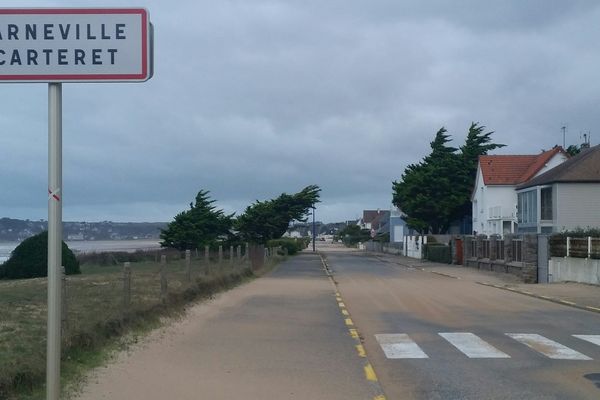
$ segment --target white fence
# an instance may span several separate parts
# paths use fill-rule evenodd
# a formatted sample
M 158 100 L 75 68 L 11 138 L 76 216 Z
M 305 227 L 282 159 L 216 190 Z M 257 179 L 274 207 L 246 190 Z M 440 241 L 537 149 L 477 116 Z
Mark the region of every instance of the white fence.
M 427 236 L 404 236 L 404 243 L 403 254 L 408 257 L 422 259 L 423 257 L 423 245 L 427 243 Z

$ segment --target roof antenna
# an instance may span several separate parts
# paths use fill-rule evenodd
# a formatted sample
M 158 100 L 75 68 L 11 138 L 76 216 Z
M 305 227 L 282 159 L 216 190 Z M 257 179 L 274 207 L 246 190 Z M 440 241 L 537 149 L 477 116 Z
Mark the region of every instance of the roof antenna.
M 590 134 L 588 131 L 588 134 L 584 133 L 583 136 L 583 140 L 584 140 L 582 144 L 581 143 L 581 148 L 584 149 L 584 148 L 586 149 L 590 148 Z
M 567 148 L 566 147 L 566 133 L 567 127 L 565 123 L 561 128 L 563 136 L 563 149 Z

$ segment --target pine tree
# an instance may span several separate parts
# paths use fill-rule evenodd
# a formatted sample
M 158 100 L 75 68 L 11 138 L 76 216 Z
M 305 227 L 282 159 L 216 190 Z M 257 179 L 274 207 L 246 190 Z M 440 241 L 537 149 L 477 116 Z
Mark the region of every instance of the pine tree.
M 453 222 L 471 213 L 470 195 L 475 178 L 479 156 L 504 145 L 492 143 L 491 136 L 492 132 L 484 133 L 485 127 L 472 122 L 464 145 L 460 149 L 459 153 L 456 148 L 447 145 L 451 140 L 445 128 L 440 128 L 431 144 L 431 153 L 423 159 L 421 163 L 409 165 L 402 175 L 400 181 L 393 182 L 393 204 L 400 208 L 406 215 L 405 219 L 410 227 L 422 233 L 445 233 Z
M 235 220 L 235 226 L 243 240 L 255 243 L 265 243 L 270 240 L 279 238 L 283 236 L 292 221 L 305 221 L 307 212 L 319 201 L 319 193 L 321 189 L 315 185 L 311 185 L 306 187 L 298 193 L 291 195 L 284 193 L 274 199 L 263 201 L 258 201 L 247 207 L 244 213 Z
M 190 209 L 177 214 L 172 222 L 162 231 L 160 236 L 162 240 L 161 246 L 176 248 L 182 250 L 187 249 L 200 248 L 206 245 L 211 245 L 215 243 L 217 239 L 227 237 L 230 233 L 233 214 L 226 216 L 222 210 L 217 210 L 214 204 L 216 200 L 210 200 L 209 191 L 200 190 L 196 196 L 195 203 L 190 203 Z

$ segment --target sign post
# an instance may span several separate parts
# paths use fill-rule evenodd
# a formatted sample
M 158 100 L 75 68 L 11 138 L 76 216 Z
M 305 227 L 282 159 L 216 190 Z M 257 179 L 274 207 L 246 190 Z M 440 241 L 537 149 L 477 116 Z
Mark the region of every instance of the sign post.
M 62 213 L 63 190 L 62 183 L 62 82 L 142 82 L 152 78 L 153 56 L 152 28 L 147 10 L 142 8 L 70 8 L 66 9 L 48 8 L 0 9 L 0 82 L 29 83 L 33 82 L 48 83 L 48 305 L 46 395 L 47 400 L 59 400 L 60 392 L 61 321 Z
M 48 311 L 47 334 L 47 399 L 52 400 L 60 398 L 60 366 L 61 344 L 61 306 L 62 282 L 61 277 L 62 255 L 62 195 L 61 191 L 62 185 L 62 83 L 48 83 L 48 90 Z

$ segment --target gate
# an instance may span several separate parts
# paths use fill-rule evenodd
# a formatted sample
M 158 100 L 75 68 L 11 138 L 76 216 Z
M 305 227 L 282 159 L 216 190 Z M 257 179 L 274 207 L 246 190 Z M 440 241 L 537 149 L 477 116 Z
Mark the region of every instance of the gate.
M 456 259 L 456 264 L 461 265 L 463 265 L 463 240 L 461 239 L 456 239 L 454 240 Z

